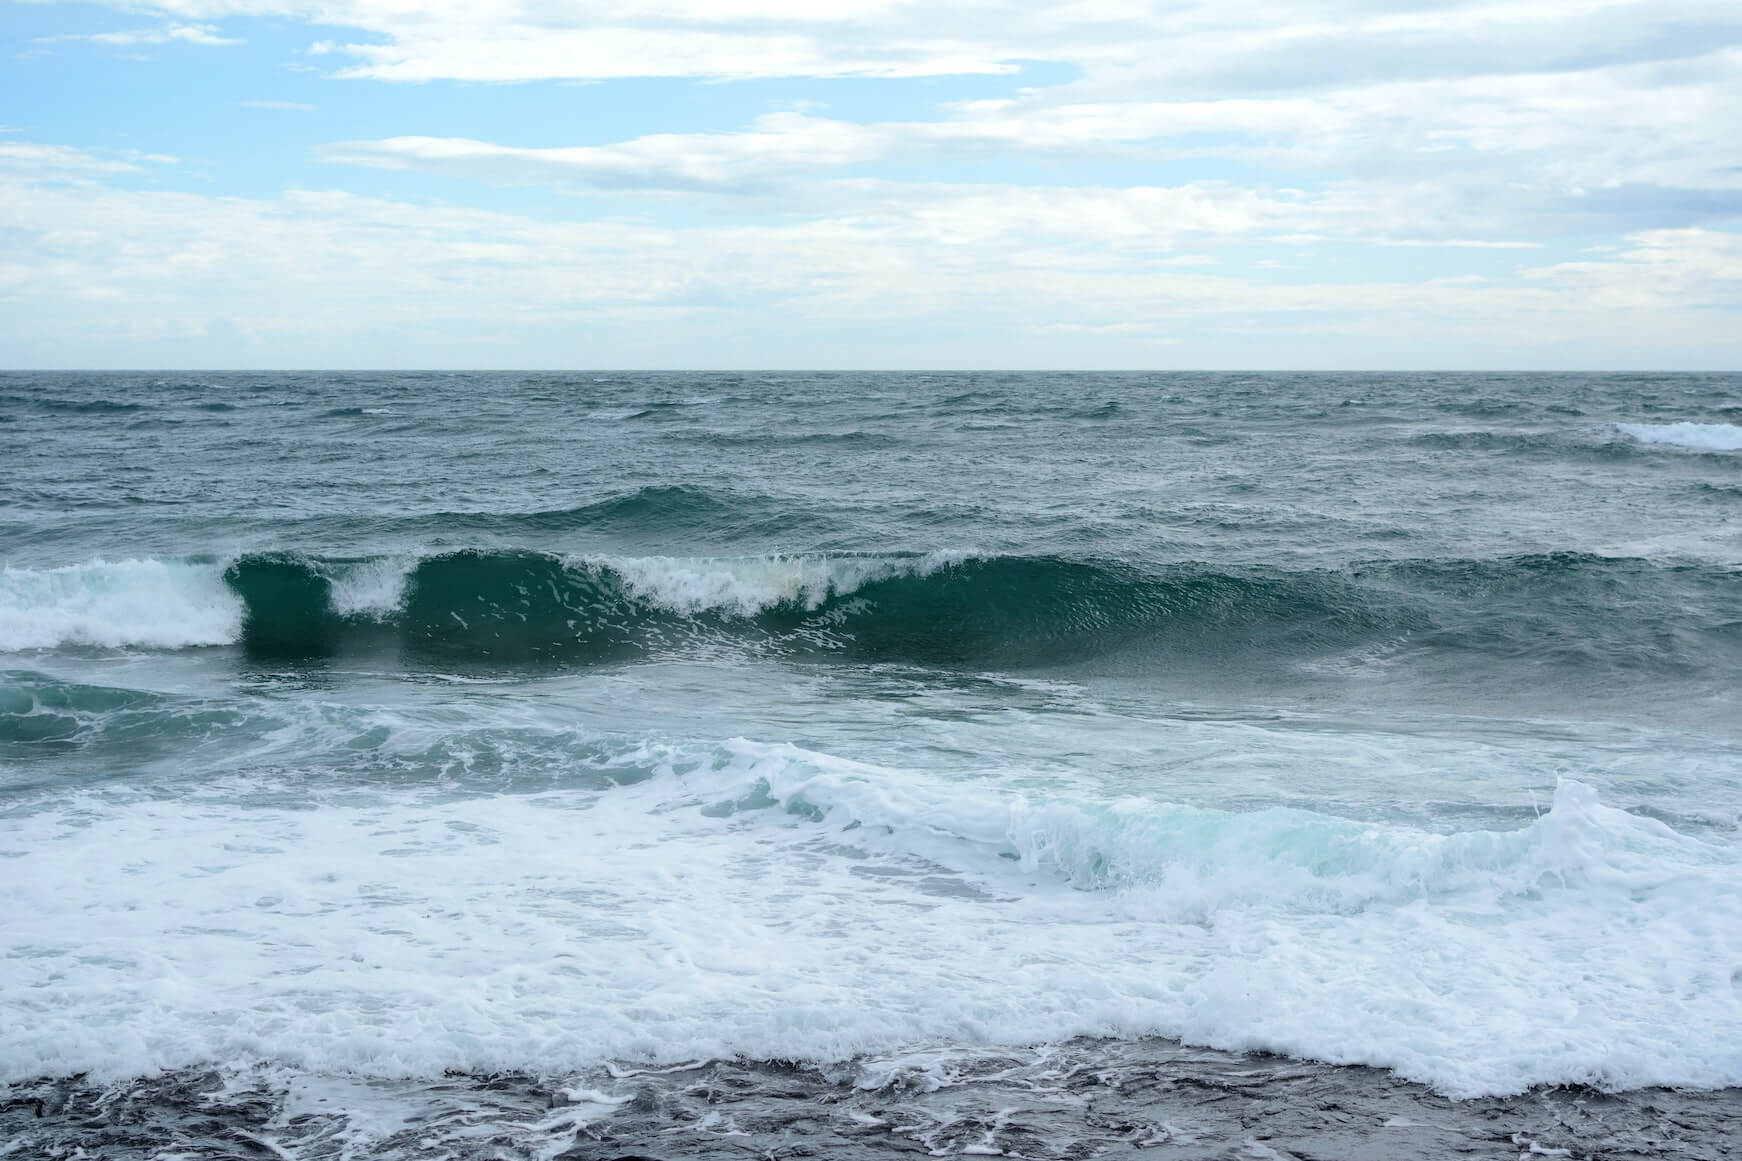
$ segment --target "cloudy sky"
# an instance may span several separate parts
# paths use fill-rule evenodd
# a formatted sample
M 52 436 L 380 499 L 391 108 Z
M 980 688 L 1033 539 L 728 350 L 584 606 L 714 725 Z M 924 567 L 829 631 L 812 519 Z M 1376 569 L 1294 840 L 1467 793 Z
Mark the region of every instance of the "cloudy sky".
M 1734 0 L 931 0 L 145 0 L 107 5 L 0 2 L 0 366 L 301 367 L 1742 367 L 1742 4 Z

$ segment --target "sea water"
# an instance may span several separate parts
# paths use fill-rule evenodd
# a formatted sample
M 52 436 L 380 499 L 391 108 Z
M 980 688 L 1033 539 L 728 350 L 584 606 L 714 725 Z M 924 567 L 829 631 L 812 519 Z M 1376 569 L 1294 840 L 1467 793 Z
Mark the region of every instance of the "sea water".
M 755 374 L 11 374 L 0 379 L 0 1040 L 11 1155 L 219 1156 L 239 1141 L 304 1156 L 577 1156 L 636 1108 L 646 1136 L 744 1132 L 683 1106 L 677 1081 L 654 1116 L 645 1079 L 749 1069 L 748 1092 L 802 1081 L 810 1100 L 883 1092 L 865 1131 L 902 1136 L 900 1092 L 936 1092 L 964 1076 L 1093 1075 L 1149 1045 L 1184 1076 L 1262 1052 L 1463 1102 L 1550 1091 L 1726 1090 L 1742 1072 L 1742 376 Z M 1012 1116 L 942 1139 L 937 1112 L 908 1138 L 941 1152 L 1011 1149 Z M 182 1114 L 204 1106 L 235 1121 L 227 1146 Z M 494 1104 L 507 1077 L 537 1093 L 534 1112 Z M 136 1133 L 89 1116 L 131 1100 Z M 1115 1143 L 1187 1141 L 1150 1124 Z

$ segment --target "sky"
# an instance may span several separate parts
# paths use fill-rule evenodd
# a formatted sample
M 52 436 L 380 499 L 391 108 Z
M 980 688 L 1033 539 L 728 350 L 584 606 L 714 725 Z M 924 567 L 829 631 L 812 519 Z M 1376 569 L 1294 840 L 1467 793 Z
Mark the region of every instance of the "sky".
M 0 366 L 18 368 L 1389 368 L 1742 369 L 1742 4 L 1734 0 L 927 0 L 466 0 L 138 0 L 106 4 L 0 1 Z

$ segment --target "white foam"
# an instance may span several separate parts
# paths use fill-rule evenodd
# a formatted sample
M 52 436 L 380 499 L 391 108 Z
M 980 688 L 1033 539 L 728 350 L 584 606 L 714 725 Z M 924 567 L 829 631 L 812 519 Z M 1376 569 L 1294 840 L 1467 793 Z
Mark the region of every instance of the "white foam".
M 612 568 L 636 595 L 686 616 L 710 610 L 746 617 L 777 605 L 790 604 L 813 610 L 830 598 L 848 595 L 868 583 L 902 575 L 924 575 L 958 559 L 960 554 L 937 554 L 920 557 L 838 557 L 806 555 L 723 558 L 635 557 L 593 557 L 587 561 Z
M 1667 445 L 1706 451 L 1729 451 L 1742 450 L 1742 425 L 1682 422 L 1670 424 L 1617 424 L 1618 428 L 1624 433 L 1642 442 Z
M 381 557 L 338 566 L 327 566 L 323 570 L 331 584 L 331 601 L 334 611 L 341 615 L 386 619 L 402 609 L 409 577 L 416 562 L 412 559 Z
M 221 564 L 131 559 L 43 569 L 6 568 L 0 571 L 0 650 L 26 650 L 68 645 L 117 647 L 175 648 L 230 643 L 239 638 L 242 604 L 223 581 Z
M 1645 890 L 1660 886 L 1667 868 L 1678 875 L 1690 866 L 1735 867 L 1734 853 L 1715 850 L 1656 821 L 1602 806 L 1591 786 L 1562 778 L 1547 812 L 1521 831 L 1438 833 L 1363 823 L 1293 808 L 1234 812 L 1130 798 L 1102 800 L 1002 792 L 974 784 L 917 781 L 896 771 L 816 755 L 790 745 L 764 745 L 739 740 L 725 746 L 732 767 L 754 777 L 757 791 L 792 813 L 850 821 L 901 836 L 901 849 L 953 865 L 1001 858 L 1083 889 L 1144 889 L 1170 922 L 1199 922 L 1228 906 L 1261 904 L 1346 913 L 1475 890 L 1507 898 L 1539 892 L 1545 884 Z
M 211 794 L 166 801 L 95 790 L 0 820 L 0 1028 L 0 1080 L 85 1071 L 100 1079 L 186 1066 L 271 1064 L 319 1074 L 431 1077 L 445 1069 L 562 1071 L 614 1060 L 671 1063 L 727 1055 L 833 1060 L 924 1046 L 1040 1043 L 1074 1036 L 1164 1034 L 1196 1043 L 1379 1065 L 1461 1097 L 1555 1083 L 1712 1086 L 1742 1083 L 1742 863 L 1737 852 L 1602 805 L 1588 786 L 1564 781 L 1545 816 L 1520 830 L 1443 835 L 1296 812 L 1222 813 L 1133 800 L 1022 797 L 993 784 L 857 764 L 788 746 L 736 741 L 717 746 L 642 744 L 586 764 L 654 769 L 654 778 L 604 791 L 448 800 L 393 787 L 316 806 Z
M 166 648 L 232 643 L 239 639 L 244 606 L 223 579 L 224 563 L 133 559 L 41 569 L 6 568 L 0 572 L 0 651 L 50 648 L 65 645 Z M 832 597 L 845 596 L 874 581 L 902 575 L 923 575 L 965 557 L 964 553 L 936 553 L 922 557 L 771 556 L 736 558 L 621 557 L 574 558 L 574 564 L 610 567 L 635 595 L 685 616 L 710 611 L 745 617 L 783 603 L 813 610 Z M 330 581 L 332 610 L 341 615 L 387 619 L 402 610 L 416 557 L 383 557 L 351 562 L 309 562 Z

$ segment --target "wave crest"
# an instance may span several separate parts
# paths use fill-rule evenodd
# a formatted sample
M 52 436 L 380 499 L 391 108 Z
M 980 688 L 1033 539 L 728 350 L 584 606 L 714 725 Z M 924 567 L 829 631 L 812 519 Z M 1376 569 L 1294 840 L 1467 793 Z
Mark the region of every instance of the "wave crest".
M 1680 422 L 1671 424 L 1617 424 L 1620 431 L 1643 443 L 1666 445 L 1704 451 L 1742 451 L 1742 425 L 1723 423 L 1715 424 Z
M 220 570 L 210 563 L 129 559 L 39 570 L 10 568 L 0 569 L 0 650 L 34 650 L 69 645 L 171 649 L 232 643 L 238 639 L 243 619 L 243 604 L 224 582 Z
M 1138 665 L 1224 664 L 1243 658 L 1291 662 L 1374 650 L 1484 656 L 1591 671 L 1666 671 L 1742 661 L 1742 594 L 1734 569 L 1562 553 L 1487 560 L 1403 560 L 1315 571 L 1181 564 L 1147 568 L 1107 561 L 970 554 L 720 557 L 574 557 L 524 550 L 467 550 L 415 557 L 322 558 L 289 553 L 249 554 L 229 562 L 133 560 L 0 573 L 0 651 L 85 647 L 168 649 L 235 643 L 262 659 L 388 651 L 451 662 L 584 664 L 723 647 L 870 662 L 1018 669 L 1117 657 Z

